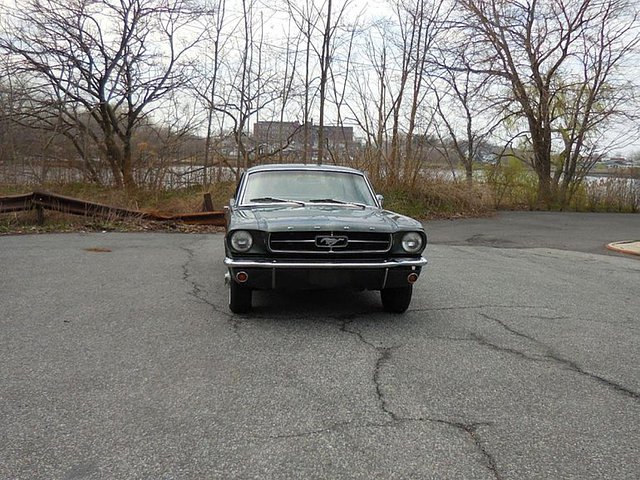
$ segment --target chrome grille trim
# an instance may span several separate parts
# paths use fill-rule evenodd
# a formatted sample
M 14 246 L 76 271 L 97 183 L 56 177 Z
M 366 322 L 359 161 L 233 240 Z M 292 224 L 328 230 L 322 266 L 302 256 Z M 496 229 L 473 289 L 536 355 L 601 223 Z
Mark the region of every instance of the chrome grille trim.
M 269 250 L 274 253 L 300 254 L 300 253 L 324 255 L 329 254 L 378 253 L 386 253 L 391 250 L 393 241 L 392 234 L 379 232 L 329 231 L 309 231 L 289 232 L 274 232 L 269 234 L 268 243 Z M 333 247 L 329 246 L 318 246 L 316 237 L 347 237 L 348 241 L 347 245 Z

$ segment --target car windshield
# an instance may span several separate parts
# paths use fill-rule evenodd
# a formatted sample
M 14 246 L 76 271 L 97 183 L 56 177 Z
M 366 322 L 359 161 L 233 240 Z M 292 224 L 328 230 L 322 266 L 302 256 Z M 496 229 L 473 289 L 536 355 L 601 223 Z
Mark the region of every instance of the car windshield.
M 259 203 L 307 202 L 341 204 L 357 204 L 371 206 L 376 206 L 376 202 L 364 176 L 355 173 L 345 172 L 314 170 L 274 170 L 253 172 L 247 177 L 245 189 L 240 203 L 244 205 Z

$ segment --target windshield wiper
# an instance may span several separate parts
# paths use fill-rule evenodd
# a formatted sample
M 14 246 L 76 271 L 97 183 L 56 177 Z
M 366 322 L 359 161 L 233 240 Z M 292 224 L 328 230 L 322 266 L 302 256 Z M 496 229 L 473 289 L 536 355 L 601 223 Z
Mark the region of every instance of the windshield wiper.
M 344 205 L 355 206 L 362 208 L 366 208 L 366 205 L 364 204 L 352 202 L 348 202 L 336 199 L 330 198 L 324 198 L 322 199 L 313 199 L 308 201 L 311 203 L 332 203 Z
M 259 197 L 250 199 L 250 202 L 261 203 L 294 203 L 303 206 L 307 205 L 304 202 L 297 200 L 279 198 L 275 197 Z

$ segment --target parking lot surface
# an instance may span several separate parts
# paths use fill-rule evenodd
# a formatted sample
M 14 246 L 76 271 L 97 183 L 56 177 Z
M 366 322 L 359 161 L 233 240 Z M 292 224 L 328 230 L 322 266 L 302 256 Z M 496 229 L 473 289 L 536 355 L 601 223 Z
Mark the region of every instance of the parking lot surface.
M 630 240 L 640 233 L 640 216 L 526 213 L 504 213 L 494 218 L 430 222 L 425 225 L 431 241 L 425 253 L 430 262 L 415 287 L 413 303 L 405 315 L 384 314 L 377 292 L 256 293 L 252 315 L 230 315 L 223 277 L 223 235 L 100 233 L 0 237 L 0 479 L 338 478 L 530 479 L 636 479 L 640 470 L 640 258 L 606 250 L 607 242 Z

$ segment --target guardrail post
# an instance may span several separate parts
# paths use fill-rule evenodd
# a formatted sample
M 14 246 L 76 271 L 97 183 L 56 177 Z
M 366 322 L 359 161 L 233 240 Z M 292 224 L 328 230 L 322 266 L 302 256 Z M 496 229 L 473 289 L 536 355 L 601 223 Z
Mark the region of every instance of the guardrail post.
M 211 193 L 207 192 L 203 194 L 204 199 L 203 202 L 203 211 L 206 212 L 210 212 L 214 211 L 214 208 Z
M 44 209 L 41 204 L 37 204 L 36 207 L 37 220 L 37 224 L 40 226 L 44 225 L 45 220 Z

